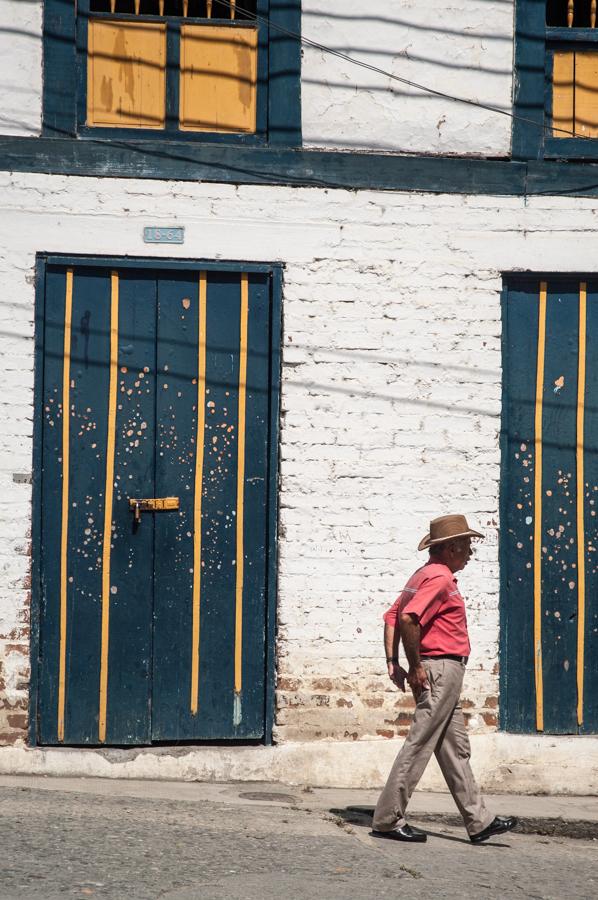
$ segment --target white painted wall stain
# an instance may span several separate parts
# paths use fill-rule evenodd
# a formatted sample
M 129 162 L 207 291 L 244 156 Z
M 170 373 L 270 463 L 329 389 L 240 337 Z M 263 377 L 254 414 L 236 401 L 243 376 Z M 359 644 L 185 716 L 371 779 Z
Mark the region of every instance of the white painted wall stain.
M 376 65 L 392 73 L 454 95 L 468 98 L 511 111 L 513 51 L 513 0 L 442 0 L 433 4 L 409 0 L 332 3 L 321 0 L 303 0 L 302 35 Z M 305 146 L 414 153 L 507 156 L 510 149 L 511 119 L 498 114 L 427 95 L 305 45 L 302 66 L 302 115 Z M 42 76 L 41 1 L 0 0 L 0 134 L 31 135 L 40 132 Z

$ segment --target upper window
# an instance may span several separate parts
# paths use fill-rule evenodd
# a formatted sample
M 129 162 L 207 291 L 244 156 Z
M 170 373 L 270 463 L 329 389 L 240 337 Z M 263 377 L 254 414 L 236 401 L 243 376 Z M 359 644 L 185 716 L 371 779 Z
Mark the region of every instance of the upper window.
M 234 0 L 226 3 L 203 0 L 88 0 L 79 6 L 77 27 L 86 98 L 83 125 L 90 127 L 109 127 L 165 130 L 171 126 L 183 131 L 254 134 L 265 130 L 258 108 L 258 67 L 264 70 L 265 42 L 259 38 L 266 26 L 254 17 L 259 6 L 261 14 L 268 13 L 263 0 L 243 0 L 243 12 L 237 10 Z
M 553 137 L 560 139 L 567 137 L 598 137 L 598 32 L 596 28 L 597 0 L 548 0 L 546 20 L 547 30 L 547 68 L 550 74 L 550 111 Z
M 299 108 L 299 22 L 290 13 L 300 10 L 298 0 L 101 0 L 45 0 L 44 124 L 46 132 L 124 138 L 139 137 L 240 141 L 246 143 L 297 143 Z
M 597 0 L 517 0 L 515 108 L 513 155 L 525 158 L 553 157 L 598 158 L 598 53 Z

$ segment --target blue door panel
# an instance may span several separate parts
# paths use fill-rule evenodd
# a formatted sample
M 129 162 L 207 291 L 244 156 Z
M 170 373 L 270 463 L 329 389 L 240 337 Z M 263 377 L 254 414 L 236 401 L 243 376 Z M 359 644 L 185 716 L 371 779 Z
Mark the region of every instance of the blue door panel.
M 156 545 L 173 549 L 156 555 L 156 595 L 154 617 L 153 739 L 166 741 L 176 726 L 176 739 L 262 737 L 264 732 L 265 657 L 264 653 L 266 528 L 265 517 L 254 519 L 253 508 L 237 509 L 239 410 L 239 368 L 241 329 L 241 281 L 238 273 L 208 272 L 205 277 L 205 391 L 203 396 L 203 434 L 198 432 L 198 348 L 200 287 L 197 272 L 160 281 L 158 309 L 158 422 L 157 489 L 160 494 L 181 496 L 179 519 L 157 518 Z M 244 530 L 248 532 L 256 525 L 263 531 L 257 544 L 245 548 L 245 568 L 254 565 L 258 577 L 249 577 L 243 590 L 242 607 L 249 610 L 241 650 L 242 661 L 250 660 L 240 696 L 235 703 L 237 545 L 236 516 L 244 514 Z M 252 355 L 252 341 L 270 346 L 269 292 L 260 291 L 260 276 L 252 276 L 248 285 L 251 327 L 248 331 L 248 360 Z M 247 434 L 260 427 L 266 447 L 268 439 L 267 419 L 258 403 L 269 407 L 269 350 L 252 360 L 251 376 L 266 383 L 266 394 L 256 404 L 248 386 L 244 427 Z M 245 457 L 251 473 L 257 471 L 266 501 L 267 454 L 253 457 L 253 446 L 247 446 Z M 199 579 L 199 635 L 194 643 L 192 607 L 194 577 Z M 199 573 L 194 569 L 194 529 L 201 529 L 201 563 Z M 198 449 L 202 451 L 201 497 L 198 504 L 194 489 Z M 193 653 L 198 667 L 198 683 L 194 690 L 192 681 Z
M 545 364 L 543 400 L 542 536 L 542 636 L 544 729 L 551 733 L 574 733 L 577 727 L 576 714 L 577 603 L 576 452 L 576 412 L 577 408 L 579 284 L 564 285 L 550 284 L 547 294 Z
M 513 283 L 509 285 L 508 299 L 504 312 L 504 401 L 505 405 L 503 442 L 502 503 L 501 534 L 503 601 L 501 613 L 503 656 L 501 667 L 501 722 L 508 731 L 530 732 L 535 730 L 535 711 L 533 625 L 530 608 L 533 602 L 530 574 L 533 563 L 533 474 L 535 377 L 537 357 L 538 309 L 537 294 L 530 293 L 528 285 Z
M 597 407 L 598 387 L 598 285 L 575 278 L 512 279 L 505 290 L 503 347 L 504 362 L 503 461 L 501 512 L 501 723 L 507 730 L 525 733 L 595 733 L 598 728 L 598 643 L 598 558 L 596 554 L 596 505 L 598 501 L 598 430 Z M 583 497 L 578 496 L 578 472 L 583 473 Z M 586 571 L 580 578 L 579 565 L 580 546 Z M 536 525 L 541 539 L 536 546 Z M 579 325 L 585 323 L 586 339 Z M 539 578 L 539 596 L 534 592 Z
M 268 448 L 269 385 L 270 381 L 269 354 L 271 329 L 268 280 L 264 275 L 251 280 L 249 299 L 247 373 L 247 411 L 244 504 L 244 538 L 245 560 L 242 629 L 243 652 L 242 657 L 242 696 L 235 731 L 238 736 L 260 736 L 263 724 L 259 717 L 259 700 L 264 690 L 264 684 L 267 534 L 267 493 L 266 488 Z
M 155 599 L 153 618 L 154 642 L 153 671 L 153 709 L 152 727 L 154 740 L 181 739 L 189 734 L 190 689 L 192 637 L 192 600 L 194 553 L 194 493 L 197 408 L 199 293 L 199 272 L 189 272 L 162 278 L 158 286 L 157 391 L 156 496 L 177 496 L 181 505 L 178 512 L 156 516 Z
M 97 739 L 98 716 L 101 568 L 105 474 L 104 453 L 107 425 L 108 370 L 104 363 L 109 345 L 109 277 L 102 273 L 92 271 L 72 277 L 72 320 L 70 344 L 70 376 L 63 396 L 63 353 L 66 277 L 64 273 L 48 272 L 46 307 L 46 367 L 44 408 L 51 409 L 45 416 L 43 471 L 44 486 L 43 521 L 44 544 L 42 554 L 44 628 L 41 632 L 42 685 L 53 684 L 52 701 L 42 711 L 42 739 L 49 742 L 57 735 L 59 683 L 64 682 L 64 741 L 77 744 L 94 743 Z M 63 527 L 67 533 L 65 626 L 61 633 L 61 536 Z M 68 463 L 63 450 L 62 418 L 69 411 Z M 61 499 L 63 478 L 68 479 L 68 510 L 63 522 Z
M 41 530 L 44 538 L 41 550 L 41 564 L 40 615 L 44 625 L 40 635 L 39 662 L 39 691 L 45 702 L 39 707 L 38 724 L 40 739 L 44 742 L 55 742 L 58 737 L 59 664 L 61 649 L 60 592 L 61 527 L 60 529 L 62 486 L 61 474 L 62 452 L 62 426 L 63 358 L 65 318 L 66 272 L 47 269 L 45 282 L 44 365 L 42 408 L 43 453 L 41 463 L 44 488 L 44 501 L 41 506 Z
M 110 636 L 109 640 L 106 739 L 108 743 L 131 744 L 149 743 L 151 737 L 151 678 L 153 582 L 153 541 L 154 519 L 153 515 L 144 515 L 141 523 L 136 524 L 129 506 L 129 499 L 153 496 L 155 452 L 155 325 L 156 281 L 151 274 L 133 271 L 119 272 L 119 307 L 118 362 L 113 519 L 111 550 Z
M 74 275 L 72 347 L 70 396 L 71 404 L 68 540 L 69 603 L 67 609 L 67 644 L 65 742 L 96 743 L 98 728 L 99 654 L 101 619 L 101 561 L 104 517 L 105 471 L 105 449 L 108 408 L 108 368 L 105 363 L 109 350 L 110 278 L 104 272 L 92 272 Z
M 109 269 L 49 266 L 46 273 L 42 501 L 41 603 L 38 718 L 40 743 L 127 745 L 164 741 L 261 738 L 264 734 L 266 679 L 265 635 L 268 545 L 267 517 L 270 449 L 271 322 L 271 279 L 268 274 L 191 270 Z M 132 515 L 130 499 L 177 498 L 178 508 Z M 62 402 L 67 381 L 69 465 L 63 465 Z M 113 497 L 106 499 L 112 463 Z M 112 510 L 108 532 L 104 509 Z M 65 329 L 70 356 L 65 357 Z M 64 326 L 70 308 L 70 330 Z
M 586 592 L 585 601 L 584 656 L 583 662 L 584 674 L 584 718 L 578 731 L 589 734 L 598 732 L 598 281 L 588 281 L 586 376 L 584 438 L 585 447 L 584 490 L 584 517 L 587 534 L 585 554 Z
M 234 646 L 236 567 L 236 498 L 239 430 L 238 413 L 240 314 L 241 289 L 239 276 L 227 273 L 208 273 L 206 330 L 207 336 L 206 375 L 206 408 L 204 450 L 204 473 L 202 491 L 202 564 L 200 652 L 200 680 L 198 717 L 207 719 L 216 732 L 227 726 L 232 729 L 234 708 Z

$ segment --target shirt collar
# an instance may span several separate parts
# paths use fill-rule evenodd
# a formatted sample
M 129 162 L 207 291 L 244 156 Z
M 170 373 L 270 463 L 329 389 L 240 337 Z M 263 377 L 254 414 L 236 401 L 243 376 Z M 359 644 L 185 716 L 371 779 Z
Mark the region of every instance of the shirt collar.
M 437 562 L 431 559 L 425 565 L 436 565 L 445 568 L 447 572 L 451 578 L 454 583 L 457 584 L 457 578 L 455 577 L 455 573 L 452 572 L 449 567 L 442 563 Z

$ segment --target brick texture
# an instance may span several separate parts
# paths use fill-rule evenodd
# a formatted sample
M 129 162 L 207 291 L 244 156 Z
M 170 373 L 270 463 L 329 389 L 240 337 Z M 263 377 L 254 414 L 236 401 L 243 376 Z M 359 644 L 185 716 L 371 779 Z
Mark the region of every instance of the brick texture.
M 36 251 L 171 256 L 285 261 L 282 406 L 281 411 L 277 741 L 388 739 L 407 728 L 412 702 L 392 688 L 385 671 L 381 616 L 421 558 L 414 549 L 433 515 L 461 510 L 488 536 L 459 580 L 468 607 L 473 651 L 463 694 L 471 731 L 494 731 L 498 712 L 498 544 L 499 425 L 501 389 L 500 310 L 501 273 L 518 269 L 587 271 L 598 235 L 593 200 L 544 197 L 536 200 L 208 185 L 0 174 L 0 352 L 4 363 L 0 413 L 0 733 L 5 742 L 24 737 L 28 671 L 31 487 L 13 478 L 32 471 L 34 264 Z M 182 247 L 148 248 L 141 240 L 143 224 L 185 224 L 187 241 Z

